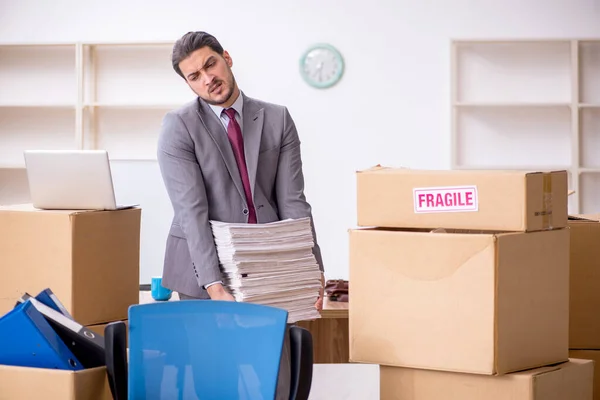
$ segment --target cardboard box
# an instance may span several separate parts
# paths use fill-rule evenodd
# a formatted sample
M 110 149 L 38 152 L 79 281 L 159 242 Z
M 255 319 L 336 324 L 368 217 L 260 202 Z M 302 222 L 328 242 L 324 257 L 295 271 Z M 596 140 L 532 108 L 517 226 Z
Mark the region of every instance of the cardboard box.
M 361 229 L 350 231 L 350 279 L 352 286 L 349 309 L 350 361 L 395 366 L 483 374 L 501 374 L 568 361 L 569 296 L 569 229 L 563 229 L 528 233 L 516 232 L 499 234 L 485 233 L 433 233 L 427 230 L 406 230 Z
M 571 349 L 600 349 L 600 221 L 600 215 L 572 216 L 569 225 L 571 234 L 570 267 L 570 336 L 569 345 Z
M 430 171 L 377 167 L 357 173 L 357 209 L 358 225 L 364 227 L 434 228 L 481 229 L 500 231 L 536 231 L 567 226 L 567 204 L 568 184 L 566 171 L 547 172 L 493 171 Z
M 33 399 L 56 400 L 113 400 L 108 381 L 105 367 L 93 368 L 75 372 L 71 371 L 49 369 L 17 367 L 0 365 L 0 400 Z
M 141 209 L 137 208 L 115 211 L 48 211 L 36 210 L 30 205 L 0 207 L 0 270 L 2 274 L 0 281 L 0 314 L 4 314 L 14 307 L 17 299 L 25 292 L 35 295 L 45 288 L 50 288 L 80 324 L 87 325 L 128 319 L 128 306 L 139 303 L 139 262 Z
M 498 376 L 485 376 L 481 375 L 387 367 L 381 367 L 381 400 L 519 400 L 592 400 L 594 361 L 573 359 L 568 362 L 562 364 Z
M 595 363 L 593 383 L 594 388 L 593 393 L 594 391 L 593 400 L 600 400 L 600 350 L 572 350 L 568 353 L 570 357 L 580 359 L 591 360 Z

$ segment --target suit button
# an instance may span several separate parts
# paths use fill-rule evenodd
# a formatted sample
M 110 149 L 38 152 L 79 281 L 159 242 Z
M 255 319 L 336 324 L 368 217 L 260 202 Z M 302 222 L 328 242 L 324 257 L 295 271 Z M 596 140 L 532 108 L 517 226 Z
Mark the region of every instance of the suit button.
M 246 215 L 250 212 L 249 211 L 248 209 L 244 209 L 243 212 L 244 215 Z

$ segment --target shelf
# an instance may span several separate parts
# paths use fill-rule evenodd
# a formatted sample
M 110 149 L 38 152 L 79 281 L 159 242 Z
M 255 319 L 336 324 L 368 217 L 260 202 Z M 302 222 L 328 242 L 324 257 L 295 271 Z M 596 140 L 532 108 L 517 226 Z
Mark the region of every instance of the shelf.
M 569 173 L 569 188 L 576 192 L 569 197 L 569 213 L 600 212 L 600 39 L 518 40 L 489 40 L 455 41 L 452 46 L 451 110 L 452 126 L 452 168 L 549 170 L 549 166 L 563 166 Z
M 590 103 L 595 104 L 600 103 L 600 42 L 589 42 L 588 41 L 579 43 L 580 65 L 579 71 L 580 75 L 580 80 L 579 89 L 580 97 L 579 101 L 583 103 Z
M 580 189 L 581 195 L 581 204 L 580 213 L 585 214 L 597 213 L 600 212 L 600 173 L 581 173 L 581 184 L 582 188 Z
M 125 108 L 97 108 L 94 116 L 95 122 L 94 131 L 86 132 L 85 137 L 86 147 L 107 150 L 112 160 L 155 160 L 158 136 L 166 109 L 145 109 L 141 110 Z
M 487 102 L 488 103 L 482 102 L 479 103 L 475 102 L 460 102 L 453 105 L 460 108 L 525 108 L 561 108 L 570 107 L 573 105 L 570 103 L 534 103 L 530 102 L 510 103 L 507 102 L 503 103 L 501 102 L 497 103 Z
M 23 150 L 34 149 L 38 150 L 47 149 L 75 149 L 75 110 L 63 108 L 40 108 L 36 109 L 28 108 L 0 108 L 0 164 L 4 166 L 24 166 Z
M 102 43 L 0 44 L 0 205 L 30 202 L 23 152 L 27 149 L 106 149 L 109 153 L 117 199 L 121 203 L 139 203 L 146 211 L 142 220 L 140 264 L 142 281 L 148 281 L 149 277 L 160 273 L 165 247 L 155 245 L 164 239 L 161 232 L 167 232 L 172 221 L 172 211 L 156 159 L 157 140 L 164 116 L 169 111 L 197 98 L 183 79 L 176 74 L 171 65 L 172 40 L 166 42 Z
M 75 104 L 77 91 L 76 68 L 76 45 L 67 45 L 47 46 L 41 45 L 20 46 L 16 45 L 0 46 L 0 97 L 0 104 L 33 104 L 38 105 L 53 104 Z
M 531 108 L 527 109 L 515 108 L 476 108 L 461 110 L 456 117 L 456 126 L 461 135 L 456 140 L 456 167 L 475 165 L 481 168 L 493 168 L 500 166 L 511 168 L 517 168 L 521 166 L 538 166 L 570 165 L 571 161 L 570 139 L 571 125 L 571 112 L 569 108 L 561 109 Z
M 580 110 L 580 136 L 579 140 L 580 146 L 580 163 L 583 168 L 596 168 L 600 167 L 600 108 L 589 108 Z
M 572 99 L 571 92 L 571 47 L 568 41 L 554 42 L 550 41 L 516 42 L 455 42 L 455 61 L 456 65 L 455 84 L 455 101 L 470 103 L 535 103 L 539 104 L 554 103 L 570 103 Z
M 178 76 L 171 66 L 171 58 L 172 44 L 145 45 L 97 45 L 86 47 L 86 65 L 89 72 L 86 78 L 86 87 L 84 91 L 84 99 L 86 104 L 138 104 L 142 98 L 144 102 L 152 104 L 182 104 L 195 98 L 194 94 L 182 78 Z
M 50 104 L 52 103 L 44 104 L 41 103 L 37 104 L 33 103 L 27 104 L 29 103 L 22 103 L 20 104 L 16 103 L 10 104 L 0 104 L 0 108 L 56 108 L 60 108 L 73 109 L 76 107 L 75 104 Z
M 171 110 L 179 107 L 185 104 L 185 102 L 177 102 L 179 103 L 163 104 L 154 104 L 150 103 L 146 104 L 142 103 L 135 104 L 119 103 L 95 103 L 85 104 L 84 107 L 89 108 L 107 108 L 130 109 L 141 109 L 139 110 L 147 109 L 152 110 L 156 109 L 165 110 Z
M 554 166 L 539 164 L 541 165 L 532 165 L 516 164 L 514 165 L 493 165 L 489 166 L 477 165 L 470 165 L 458 166 L 454 169 L 467 170 L 478 170 L 485 169 L 499 171 L 536 171 L 534 172 L 543 171 L 562 171 L 564 170 L 569 171 L 571 166 Z

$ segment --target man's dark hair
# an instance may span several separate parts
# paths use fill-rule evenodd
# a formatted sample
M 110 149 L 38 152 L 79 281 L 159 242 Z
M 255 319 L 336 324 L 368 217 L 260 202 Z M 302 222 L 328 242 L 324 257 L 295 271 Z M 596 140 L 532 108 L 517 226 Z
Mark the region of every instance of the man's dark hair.
M 177 74 L 185 79 L 179 67 L 179 63 L 190 55 L 190 54 L 199 49 L 207 46 L 220 55 L 223 55 L 224 49 L 215 37 L 205 32 L 199 31 L 187 33 L 175 42 L 172 53 L 172 65 Z

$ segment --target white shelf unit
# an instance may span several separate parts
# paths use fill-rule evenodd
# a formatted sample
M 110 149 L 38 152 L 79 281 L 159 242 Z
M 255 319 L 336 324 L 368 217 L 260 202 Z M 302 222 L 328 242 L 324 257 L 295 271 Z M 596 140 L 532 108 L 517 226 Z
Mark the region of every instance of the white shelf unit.
M 166 112 L 194 98 L 193 93 L 171 67 L 171 59 L 172 43 L 155 43 L 133 44 L 119 43 L 121 44 L 82 44 L 83 68 L 83 90 L 82 94 L 83 112 L 83 140 L 82 147 L 86 149 L 106 149 L 113 160 L 156 160 L 156 142 L 162 119 Z
M 569 213 L 600 213 L 600 39 L 524 40 L 456 40 L 452 42 L 451 67 L 451 92 L 452 120 L 451 157 L 453 169 L 495 169 L 542 170 L 565 169 L 569 172 L 569 188 L 576 192 L 569 197 Z
M 156 141 L 164 113 L 194 99 L 194 95 L 172 68 L 170 59 L 173 41 L 146 43 L 69 43 L 47 44 L 0 44 L 0 147 L 0 205 L 28 198 L 24 166 L 23 151 L 29 149 L 106 149 L 112 161 L 156 161 Z

